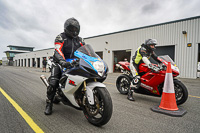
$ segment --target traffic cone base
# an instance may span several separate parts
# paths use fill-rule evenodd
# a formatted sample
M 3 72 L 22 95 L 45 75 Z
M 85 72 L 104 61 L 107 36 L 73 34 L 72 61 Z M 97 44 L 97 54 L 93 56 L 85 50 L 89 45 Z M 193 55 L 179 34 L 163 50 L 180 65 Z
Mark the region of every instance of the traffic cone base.
M 160 113 L 171 116 L 176 117 L 181 117 L 187 113 L 187 111 L 181 108 L 177 108 L 179 109 L 175 111 L 167 110 L 159 108 L 159 106 L 155 106 L 151 108 L 152 111 Z

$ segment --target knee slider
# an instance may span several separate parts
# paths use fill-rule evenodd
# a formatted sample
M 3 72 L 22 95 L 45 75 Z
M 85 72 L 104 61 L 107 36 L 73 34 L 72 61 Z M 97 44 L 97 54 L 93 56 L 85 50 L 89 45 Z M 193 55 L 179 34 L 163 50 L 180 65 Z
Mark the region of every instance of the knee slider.
M 137 76 L 133 78 L 135 79 L 132 80 L 133 85 L 136 85 L 140 83 L 140 78 L 141 77 Z
M 54 89 L 51 85 L 47 87 L 47 94 L 50 95 L 51 95 L 54 90 Z

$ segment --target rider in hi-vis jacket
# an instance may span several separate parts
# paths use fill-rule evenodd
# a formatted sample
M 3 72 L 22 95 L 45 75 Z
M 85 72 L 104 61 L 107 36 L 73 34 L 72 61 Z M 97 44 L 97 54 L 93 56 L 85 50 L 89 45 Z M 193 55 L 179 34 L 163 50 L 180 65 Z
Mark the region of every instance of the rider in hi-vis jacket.
M 138 73 L 139 73 L 139 66 L 141 63 L 145 63 L 148 67 L 149 68 L 155 71 L 158 71 L 158 68 L 153 66 L 149 60 L 150 56 L 151 57 L 156 61 L 160 63 L 160 62 L 157 58 L 157 56 L 154 51 L 155 47 L 156 44 L 157 46 L 157 40 L 155 39 L 149 39 L 145 41 L 145 43 L 140 46 L 135 53 L 136 54 L 132 57 L 132 61 L 133 65 L 130 65 L 131 72 L 133 76 L 133 81 L 135 86 L 136 85 L 138 88 L 140 84 L 140 77 Z M 127 98 L 132 101 L 136 101 L 135 100 L 133 97 L 133 89 L 130 88 L 128 92 L 128 96 Z
M 61 68 L 64 67 L 66 68 L 71 66 L 71 64 L 64 59 L 74 58 L 74 52 L 85 43 L 82 42 L 82 39 L 78 36 L 80 31 L 80 26 L 78 21 L 74 18 L 70 18 L 68 19 L 67 19 L 64 25 L 64 32 L 58 35 L 55 40 L 55 49 L 53 57 L 53 61 L 52 65 L 51 74 L 49 78 L 49 85 L 47 88 L 47 97 L 46 104 L 45 115 L 50 115 L 52 112 L 53 101 L 56 91 L 56 89 L 59 85 L 59 80 L 61 77 Z

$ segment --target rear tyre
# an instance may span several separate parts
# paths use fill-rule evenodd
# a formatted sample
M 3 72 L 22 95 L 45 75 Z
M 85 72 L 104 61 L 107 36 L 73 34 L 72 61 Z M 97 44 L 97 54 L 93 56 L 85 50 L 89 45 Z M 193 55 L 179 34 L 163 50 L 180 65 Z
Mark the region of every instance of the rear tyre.
M 127 94 L 131 84 L 131 82 L 128 76 L 124 74 L 123 74 L 119 76 L 116 81 L 116 86 L 119 92 L 122 94 L 126 95 Z
M 188 97 L 188 92 L 186 86 L 180 81 L 176 79 L 174 79 L 174 86 L 176 101 L 177 105 L 181 105 L 181 104 L 185 103 Z
M 93 91 L 95 102 L 95 104 L 94 105 L 90 105 L 86 97 L 84 95 L 83 102 L 84 107 L 83 110 L 84 114 L 87 120 L 92 124 L 96 126 L 101 126 L 106 124 L 110 119 L 112 115 L 113 107 L 111 98 L 109 93 L 106 88 L 98 88 L 98 87 L 93 90 Z

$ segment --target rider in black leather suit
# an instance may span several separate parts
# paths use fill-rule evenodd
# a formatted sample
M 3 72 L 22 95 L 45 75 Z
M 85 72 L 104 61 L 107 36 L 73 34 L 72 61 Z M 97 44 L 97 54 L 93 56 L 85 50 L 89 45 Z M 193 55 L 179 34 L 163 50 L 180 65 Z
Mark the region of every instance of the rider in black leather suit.
M 59 80 L 61 77 L 61 68 L 64 67 L 66 68 L 71 66 L 71 64 L 70 63 L 65 61 L 65 59 L 74 58 L 74 51 L 75 51 L 85 43 L 81 41 L 83 40 L 78 36 L 80 31 L 80 26 L 78 21 L 74 18 L 70 18 L 68 19 L 67 19 L 64 25 L 64 32 L 58 35 L 55 40 L 55 49 L 53 59 L 51 74 L 49 78 L 49 85 L 47 88 L 47 97 L 46 104 L 45 115 L 49 115 L 53 113 L 52 112 L 53 101 L 56 91 L 56 89 L 59 85 Z

